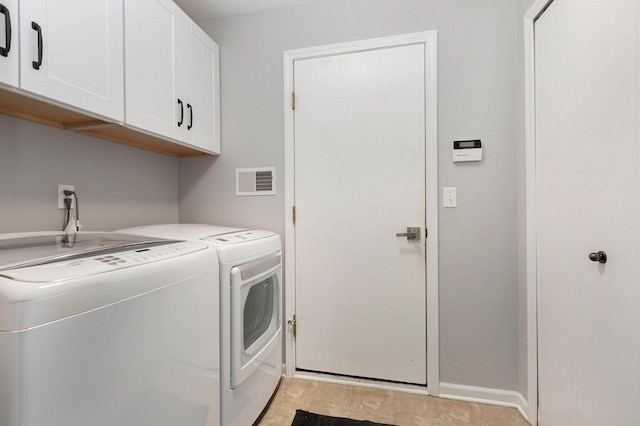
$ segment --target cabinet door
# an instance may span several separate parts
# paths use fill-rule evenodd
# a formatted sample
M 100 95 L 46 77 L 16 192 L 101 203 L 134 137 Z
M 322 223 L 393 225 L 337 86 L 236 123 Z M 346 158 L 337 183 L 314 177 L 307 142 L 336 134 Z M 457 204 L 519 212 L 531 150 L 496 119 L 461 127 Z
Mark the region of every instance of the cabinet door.
M 18 17 L 18 0 L 0 0 L 0 82 L 15 87 L 19 85 L 19 59 L 18 50 L 19 46 L 18 39 L 18 30 L 19 26 Z
M 176 61 L 176 49 L 174 44 L 175 32 L 174 3 L 169 0 L 126 0 L 125 5 L 125 36 L 126 90 L 126 123 L 139 128 L 165 137 L 176 138 L 177 124 L 184 111 L 176 98 L 174 65 Z
M 179 45 L 181 50 L 176 66 L 179 80 L 178 85 L 179 91 L 186 101 L 184 132 L 183 140 L 194 146 L 213 153 L 220 153 L 219 122 L 219 49 L 217 44 L 185 14 L 180 10 L 180 41 Z
M 119 0 L 27 0 L 20 3 L 21 77 L 21 88 L 56 101 L 119 121 L 124 119 L 123 51 L 123 2 Z

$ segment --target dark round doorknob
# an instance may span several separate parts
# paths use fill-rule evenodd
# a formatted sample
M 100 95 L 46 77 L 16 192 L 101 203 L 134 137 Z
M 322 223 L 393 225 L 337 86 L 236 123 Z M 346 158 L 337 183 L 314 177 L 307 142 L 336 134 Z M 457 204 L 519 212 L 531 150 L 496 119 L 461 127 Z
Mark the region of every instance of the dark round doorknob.
M 593 252 L 589 254 L 589 258 L 591 261 L 598 262 L 603 264 L 607 262 L 607 256 L 606 252 L 602 251 L 598 251 L 600 252 Z

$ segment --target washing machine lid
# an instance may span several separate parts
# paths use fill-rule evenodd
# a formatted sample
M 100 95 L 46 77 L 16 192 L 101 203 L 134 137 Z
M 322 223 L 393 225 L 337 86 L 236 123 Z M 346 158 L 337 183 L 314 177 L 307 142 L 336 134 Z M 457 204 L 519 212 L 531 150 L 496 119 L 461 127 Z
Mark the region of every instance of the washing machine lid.
M 81 232 L 70 234 L 60 232 L 48 233 L 6 234 L 0 237 L 0 271 L 25 267 L 84 257 L 102 252 L 106 254 L 126 247 L 147 246 L 166 244 L 165 240 L 159 238 L 145 237 L 105 232 Z
M 112 233 L 79 233 L 67 236 L 63 232 L 13 237 L 0 236 L 0 332 L 24 330 L 92 310 L 132 299 L 189 279 L 199 272 L 214 268 L 216 278 L 218 261 L 216 251 L 206 243 L 124 235 Z
M 225 234 L 242 231 L 246 231 L 246 229 L 237 228 L 203 224 L 160 224 L 158 225 L 153 225 L 122 229 L 118 230 L 117 232 L 136 235 L 144 235 L 163 238 L 173 238 L 189 240 L 198 240 Z

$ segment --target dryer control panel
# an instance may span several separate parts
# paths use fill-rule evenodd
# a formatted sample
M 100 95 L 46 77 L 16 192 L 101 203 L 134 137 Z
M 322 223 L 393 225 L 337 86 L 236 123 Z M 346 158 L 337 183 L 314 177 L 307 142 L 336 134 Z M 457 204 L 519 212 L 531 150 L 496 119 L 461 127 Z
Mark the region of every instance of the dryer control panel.
M 261 230 L 246 230 L 242 231 L 237 231 L 204 238 L 201 240 L 205 241 L 226 244 L 232 244 L 243 243 L 249 241 L 261 239 L 273 236 L 274 234 L 273 232 Z

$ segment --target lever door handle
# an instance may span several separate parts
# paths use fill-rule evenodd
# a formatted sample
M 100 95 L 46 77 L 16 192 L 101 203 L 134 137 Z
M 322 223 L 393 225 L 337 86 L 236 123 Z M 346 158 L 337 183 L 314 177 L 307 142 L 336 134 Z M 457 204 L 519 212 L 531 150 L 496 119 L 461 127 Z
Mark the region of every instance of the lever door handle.
M 406 237 L 408 241 L 409 240 L 420 240 L 420 227 L 407 227 L 407 231 L 404 233 L 396 233 L 396 237 Z
M 602 251 L 598 251 L 600 252 L 593 252 L 589 254 L 589 258 L 591 261 L 598 262 L 603 264 L 607 262 L 607 256 L 606 252 Z

